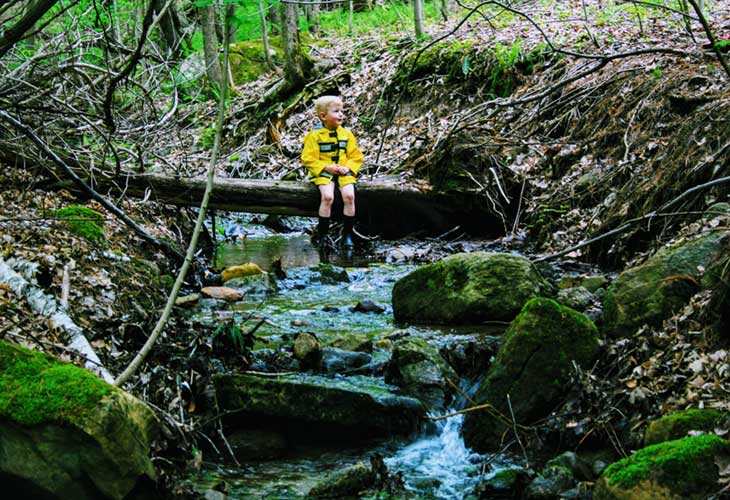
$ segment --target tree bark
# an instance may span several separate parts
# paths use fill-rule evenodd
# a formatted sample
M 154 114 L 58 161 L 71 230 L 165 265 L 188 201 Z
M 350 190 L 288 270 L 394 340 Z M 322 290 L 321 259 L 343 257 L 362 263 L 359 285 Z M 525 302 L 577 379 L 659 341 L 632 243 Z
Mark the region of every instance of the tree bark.
M 415 33 L 417 38 L 421 38 L 424 34 L 424 9 L 423 0 L 413 0 L 414 12 L 414 19 Z
M 319 0 L 315 0 L 311 3 L 305 5 L 305 9 L 308 22 L 309 26 L 309 32 L 315 35 L 319 34 L 320 30 L 320 5 Z
M 460 192 L 448 193 L 436 192 L 427 184 L 405 184 L 398 180 L 388 181 L 358 181 L 356 198 L 358 219 L 373 234 L 377 233 L 391 239 L 417 232 L 422 232 L 432 235 L 440 234 L 458 225 L 465 230 L 479 234 L 503 234 L 500 220 L 476 192 Z M 265 180 L 250 180 L 217 178 L 209 203 L 209 208 L 229 211 L 306 216 L 316 216 L 320 200 L 319 193 L 313 184 L 305 182 Z M 151 191 L 151 199 L 164 203 L 185 206 L 199 206 L 205 189 L 205 180 L 197 178 L 178 178 L 153 174 L 131 176 L 121 181 L 125 195 L 142 198 Z M 97 189 L 117 191 L 111 182 L 98 179 Z M 337 193 L 332 217 L 337 218 L 341 216 L 341 201 Z
M 38 0 L 27 11 L 20 20 L 11 27 L 4 29 L 0 38 L 0 57 L 3 57 L 35 24 L 41 17 L 57 3 L 57 0 Z
M 262 38 L 265 56 L 268 65 L 272 70 L 277 71 L 278 69 L 274 63 L 271 54 L 271 50 L 269 42 L 267 25 L 265 12 L 264 5 L 264 0 L 258 0 L 258 5 L 262 31 Z
M 206 73 L 209 79 L 212 84 L 218 84 L 221 80 L 222 71 L 218 56 L 218 39 L 215 26 L 216 16 L 214 5 L 211 4 L 200 8 L 200 22 L 204 45 L 204 53 L 206 64 Z
M 282 37 L 285 55 L 284 76 L 290 88 L 298 88 L 302 86 L 304 82 L 303 56 L 302 55 L 298 31 L 298 16 L 297 3 L 289 2 L 281 2 L 281 19 Z

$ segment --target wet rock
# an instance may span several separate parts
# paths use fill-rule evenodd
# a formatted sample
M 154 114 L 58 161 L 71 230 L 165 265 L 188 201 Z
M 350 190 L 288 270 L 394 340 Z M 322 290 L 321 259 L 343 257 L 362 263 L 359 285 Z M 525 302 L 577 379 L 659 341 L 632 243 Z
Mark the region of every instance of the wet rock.
M 373 313 L 382 314 L 386 309 L 385 307 L 370 300 L 363 300 L 350 309 L 352 312 Z
M 265 460 L 279 458 L 284 454 L 287 448 L 287 440 L 283 434 L 275 431 L 259 429 L 239 429 L 230 434 L 227 438 L 228 442 L 236 457 L 239 461 L 258 460 Z
M 205 287 L 201 289 L 201 293 L 206 297 L 221 300 L 228 302 L 235 302 L 240 300 L 244 297 L 242 293 L 232 288 L 224 286 L 212 286 L 210 287 Z
M 229 497 L 225 494 L 219 491 L 212 489 L 207 489 L 204 493 L 204 500 L 227 500 Z
M 595 276 L 568 276 L 564 277 L 559 281 L 558 286 L 559 289 L 565 289 L 569 288 L 582 287 L 594 294 L 598 290 L 606 287 L 609 283 L 608 279 L 604 276 L 600 275 Z
M 293 353 L 284 350 L 264 349 L 258 349 L 251 352 L 252 360 L 250 369 L 254 371 L 265 372 L 284 372 L 299 371 L 300 367 L 299 361 L 293 357 Z
M 455 372 L 440 355 L 437 349 L 422 338 L 411 336 L 397 341 L 393 348 L 392 356 L 385 373 L 385 382 L 400 386 L 405 394 L 415 397 L 423 401 L 430 408 L 442 408 L 450 399 L 453 392 L 452 383 L 457 383 L 458 378 Z
M 566 451 L 550 460 L 546 464 L 546 468 L 554 466 L 562 467 L 570 471 L 573 476 L 581 480 L 587 481 L 591 481 L 595 478 L 590 465 L 586 461 L 581 459 L 575 452 Z
M 475 494 L 479 499 L 490 500 L 510 500 L 522 498 L 522 492 L 524 491 L 529 480 L 529 473 L 523 468 L 517 466 L 497 471 L 493 476 L 480 483 L 475 489 Z
M 246 296 L 258 297 L 272 295 L 278 291 L 278 285 L 272 274 L 266 273 L 231 279 L 225 284 L 228 286 L 236 289 L 240 291 Z
M 537 298 L 529 301 L 504 334 L 504 340 L 496 359 L 481 382 L 473 400 L 478 404 L 490 403 L 502 415 L 513 415 L 518 423 L 527 425 L 548 415 L 557 403 L 567 392 L 574 363 L 585 368 L 589 366 L 598 350 L 598 333 L 595 325 L 583 315 L 550 299 Z M 504 433 L 512 432 L 499 417 L 490 412 L 473 412 L 465 415 L 463 431 L 466 444 L 479 452 L 497 449 L 504 438 Z
M 223 282 L 226 283 L 235 278 L 239 278 L 262 274 L 266 274 L 256 263 L 246 263 L 239 265 L 229 267 L 222 271 L 221 276 Z
M 621 500 L 629 498 L 659 498 L 693 500 L 705 500 L 718 491 L 719 470 L 717 464 L 727 464 L 730 459 L 730 443 L 715 435 L 702 435 L 661 443 L 644 448 L 629 456 L 609 466 L 597 482 L 593 494 L 594 500 Z
M 409 433 L 415 430 L 425 415 L 424 407 L 418 400 L 396 395 L 378 379 L 367 377 L 350 377 L 332 378 L 310 375 L 296 375 L 273 377 L 258 377 L 250 375 L 218 374 L 213 377 L 221 412 L 231 411 L 229 424 L 233 426 L 245 426 L 247 421 L 278 421 L 286 429 L 301 436 L 324 439 L 336 437 L 354 441 L 369 437 Z
M 572 488 L 575 483 L 572 473 L 566 467 L 552 465 L 545 467 L 542 472 L 529 483 L 525 491 L 524 499 L 531 500 L 552 500 L 560 497 L 561 493 Z
M 595 296 L 584 287 L 580 286 L 578 287 L 568 288 L 560 290 L 557 295 L 557 301 L 562 304 L 578 311 L 584 311 L 594 300 Z
M 332 341 L 331 346 L 336 348 L 358 352 L 372 352 L 373 348 L 373 343 L 369 336 L 365 334 L 351 333 L 347 333 Z
M 348 373 L 364 366 L 371 362 L 372 355 L 362 352 L 356 352 L 329 347 L 326 347 L 321 349 L 321 357 L 320 366 L 321 370 L 327 373 Z
M 179 307 L 188 308 L 192 307 L 198 303 L 201 297 L 197 294 L 190 294 L 192 295 L 181 296 L 177 297 L 175 301 L 175 305 Z
M 439 350 L 440 354 L 457 373 L 461 377 L 466 377 L 471 378 L 486 371 L 497 353 L 502 341 L 500 337 L 492 336 L 469 336 L 467 337 L 459 336 L 452 341 L 447 341 Z
M 685 437 L 692 431 L 699 431 L 711 433 L 718 428 L 723 428 L 727 429 L 730 422 L 730 416 L 725 412 L 715 409 L 705 408 L 707 409 L 691 409 L 664 416 L 650 423 L 646 430 L 645 435 L 644 442 L 646 446 L 677 439 Z
M 719 268 L 705 274 L 704 269 L 710 269 L 715 261 L 724 255 L 730 242 L 730 231 L 720 231 L 710 233 L 687 243 L 683 243 L 671 248 L 663 248 L 642 265 L 623 271 L 607 290 L 604 300 L 604 319 L 607 333 L 615 337 L 631 336 L 641 325 L 660 326 L 662 321 L 684 306 L 692 295 L 719 278 L 721 272 Z
M 435 263 L 422 266 L 400 280 L 394 286 L 392 296 L 393 312 L 396 320 L 423 323 L 454 324 L 470 324 L 493 320 L 512 320 L 527 300 L 550 293 L 551 287 L 527 258 L 513 254 L 476 252 L 450 256 Z
M 323 284 L 328 284 L 349 283 L 350 279 L 348 273 L 344 268 L 335 266 L 327 263 L 320 263 L 318 266 L 310 268 L 313 273 L 311 277 L 311 281 Z
M 318 366 L 322 356 L 322 351 L 321 346 L 317 338 L 309 333 L 303 332 L 296 335 L 293 347 L 293 353 L 295 358 L 301 362 L 303 367 L 308 368 L 312 368 Z
M 375 475 L 369 465 L 364 462 L 359 462 L 355 464 L 332 474 L 314 486 L 309 492 L 307 496 L 314 499 L 328 499 L 337 500 L 351 496 L 356 495 L 360 492 L 367 489 L 373 485 L 375 481 Z

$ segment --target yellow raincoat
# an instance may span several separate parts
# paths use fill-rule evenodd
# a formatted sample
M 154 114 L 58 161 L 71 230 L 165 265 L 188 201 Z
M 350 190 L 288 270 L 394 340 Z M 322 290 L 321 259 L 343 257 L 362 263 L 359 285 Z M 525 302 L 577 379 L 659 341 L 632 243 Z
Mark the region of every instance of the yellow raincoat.
M 327 165 L 334 164 L 345 166 L 351 171 L 346 175 L 338 177 L 338 182 L 340 187 L 356 182 L 356 177 L 362 165 L 364 156 L 358 146 L 355 138 L 351 131 L 339 126 L 335 132 L 324 127 L 316 128 L 307 133 L 304 138 L 304 146 L 301 157 L 303 165 L 307 168 L 310 181 L 317 185 L 324 185 L 332 182 L 333 176 L 323 170 Z

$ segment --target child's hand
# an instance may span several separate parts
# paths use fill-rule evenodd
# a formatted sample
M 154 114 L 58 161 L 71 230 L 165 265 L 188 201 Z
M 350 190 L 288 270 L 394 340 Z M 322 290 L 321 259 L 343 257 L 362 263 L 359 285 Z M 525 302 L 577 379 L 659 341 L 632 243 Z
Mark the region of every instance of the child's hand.
M 348 168 L 343 166 L 339 166 L 338 168 L 339 172 L 339 175 L 346 175 L 349 173 L 349 169 Z

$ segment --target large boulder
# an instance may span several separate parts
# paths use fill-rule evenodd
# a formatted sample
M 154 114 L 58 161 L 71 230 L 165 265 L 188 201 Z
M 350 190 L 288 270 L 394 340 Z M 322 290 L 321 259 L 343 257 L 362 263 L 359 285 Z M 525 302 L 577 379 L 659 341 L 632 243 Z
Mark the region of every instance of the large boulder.
M 727 429 L 730 422 L 730 415 L 726 412 L 717 409 L 705 408 L 703 409 L 690 409 L 667 415 L 651 422 L 647 428 L 644 439 L 645 446 L 656 444 L 661 442 L 679 439 L 687 436 L 692 431 L 711 432 L 719 428 Z
M 477 411 L 466 414 L 463 429 L 466 444 L 479 452 L 493 450 L 498 447 L 503 434 L 510 428 L 511 414 L 519 424 L 529 424 L 549 414 L 567 390 L 573 363 L 583 367 L 588 367 L 596 355 L 598 348 L 598 333 L 594 324 L 583 315 L 548 298 L 536 298 L 529 301 L 506 331 L 503 343 L 494 362 L 481 382 L 474 399 L 477 404 L 491 404 L 490 411 Z
M 644 324 L 658 326 L 687 303 L 690 297 L 716 278 L 713 274 L 704 272 L 725 252 L 730 241 L 730 232 L 718 232 L 708 234 L 690 242 L 661 250 L 641 265 L 624 271 L 607 290 L 604 301 L 604 317 L 606 332 L 615 337 L 623 337 L 631 334 Z
M 313 375 L 292 375 L 273 378 L 231 374 L 217 374 L 214 379 L 219 404 L 223 412 L 233 412 L 229 424 L 233 426 L 255 422 L 277 427 L 288 432 L 306 432 L 310 438 L 340 436 L 354 440 L 374 436 L 387 436 L 393 434 L 406 434 L 415 431 L 425 414 L 424 407 L 418 400 L 393 394 L 389 388 L 374 378 L 357 376 L 336 379 Z
M 10 498 L 67 499 L 123 499 L 135 488 L 148 482 L 156 476 L 149 456 L 150 444 L 159 427 L 158 419 L 146 405 L 132 396 L 104 382 L 85 370 L 46 355 L 0 341 L 0 476 L 3 480 L 3 494 Z
M 396 320 L 422 323 L 455 324 L 479 323 L 490 320 L 511 321 L 528 299 L 549 293 L 550 287 L 530 261 L 519 255 L 500 253 L 477 252 L 452 255 L 435 263 L 422 266 L 398 281 L 394 286 L 392 294 L 393 313 Z
M 437 348 L 431 345 L 421 337 L 409 336 L 397 341 L 393 348 L 391 360 L 386 370 L 385 377 L 386 382 L 400 387 L 405 394 L 420 399 L 430 408 L 441 408 L 450 400 L 454 385 L 458 383 L 458 377 L 455 372 L 441 356 Z
M 720 490 L 718 464 L 727 464 L 730 459 L 730 443 L 715 435 L 703 435 L 660 443 L 644 448 L 608 467 L 599 479 L 593 493 L 594 500 L 635 500 L 648 499 L 685 500 L 704 500 Z

